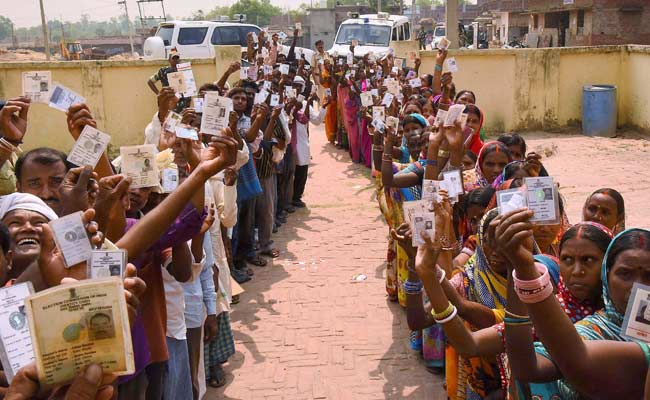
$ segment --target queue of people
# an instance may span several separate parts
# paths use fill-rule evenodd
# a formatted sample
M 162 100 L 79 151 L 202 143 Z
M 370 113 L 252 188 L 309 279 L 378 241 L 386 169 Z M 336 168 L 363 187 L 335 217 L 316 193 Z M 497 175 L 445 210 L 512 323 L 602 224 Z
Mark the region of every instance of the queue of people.
M 421 73 L 418 57 L 410 68 L 396 62 L 394 54 L 343 58 L 325 53 L 321 41 L 309 63 L 295 48 L 297 31 L 287 56 L 282 54 L 278 37 L 250 36 L 243 62 L 233 63 L 218 81 L 201 83 L 197 99 L 215 92 L 232 100 L 233 109 L 218 136 L 201 133 L 201 111 L 167 85 L 167 74 L 175 72 L 182 55 L 172 51 L 169 67 L 163 68 L 146 83 L 156 94 L 157 111 L 143 131 L 143 143 L 156 147 L 155 167 L 161 172 L 174 165 L 181 183 L 169 193 L 159 185 L 131 188 L 131 179 L 120 173 L 124 160 L 103 153 L 96 167 L 71 167 L 65 153 L 44 147 L 17 154 L 27 131 L 32 104 L 27 97 L 11 98 L 0 109 L 0 219 L 0 267 L 3 286 L 31 280 L 37 291 L 58 285 L 64 278 L 86 279 L 84 266 L 60 269 L 49 222 L 82 210 L 87 232 L 97 247 L 105 240 L 127 251 L 129 264 L 124 279 L 135 359 L 135 373 L 117 379 L 91 363 L 72 384 L 53 390 L 40 384 L 33 364 L 22 369 L 4 391 L 7 399 L 35 398 L 47 390 L 53 396 L 67 392 L 69 398 L 199 399 L 207 388 L 225 384 L 224 364 L 235 352 L 229 312 L 239 301 L 233 291 L 280 254 L 271 238 L 297 209 L 305 207 L 303 196 L 308 182 L 310 125 L 324 123 L 329 144 L 349 151 L 352 161 L 372 169 L 379 207 L 387 223 L 386 288 L 388 297 L 406 309 L 412 348 L 420 352 L 430 372 L 444 375 L 448 399 L 509 398 L 642 398 L 650 354 L 646 342 L 631 340 L 620 331 L 633 282 L 649 283 L 650 231 L 626 228 L 624 199 L 615 189 L 595 189 L 584 204 L 582 220 L 571 225 L 564 211 L 566 205 L 557 191 L 541 192 L 557 200 L 559 217 L 551 224 L 534 224 L 535 213 L 526 207 L 500 208 L 499 192 L 525 187 L 526 179 L 549 176 L 539 155 L 528 152 L 523 137 L 511 133 L 485 143 L 482 128 L 485 117 L 471 88 L 457 91 L 450 72 L 442 73 L 447 51 L 439 50 L 434 70 Z M 65 114 L 71 138 L 78 139 L 85 126 L 97 127 L 90 106 L 74 103 Z M 196 131 L 199 140 L 180 138 L 164 127 L 173 110 L 181 114 L 182 124 Z M 414 223 L 406 209 L 423 198 L 434 219 L 427 226 Z M 455 170 L 462 178 L 460 191 L 441 185 L 431 198 L 428 185 Z M 229 86 L 229 77 L 246 67 L 246 76 Z
M 632 283 L 650 285 L 650 231 L 626 227 L 624 199 L 616 189 L 595 187 L 583 206 L 582 221 L 569 221 L 565 211 L 567 204 L 556 186 L 535 195 L 540 199 L 555 199 L 557 219 L 545 224 L 535 222 L 536 211 L 517 203 L 513 206 L 499 202 L 510 192 L 525 193 L 528 180 L 552 176 L 543 166 L 541 156 L 528 151 L 524 138 L 518 134 L 505 134 L 485 143 L 482 128 L 485 117 L 471 88 L 456 89 L 451 72 L 443 72 L 447 51 L 438 50 L 434 72 L 420 74 L 417 60 L 413 68 L 395 68 L 391 54 L 375 62 L 367 56 L 355 62 L 356 79 L 343 78 L 349 67 L 325 64 L 325 72 L 338 95 L 339 123 L 347 127 L 343 130 L 328 130 L 328 134 L 346 132 L 352 160 L 371 166 L 375 178 L 377 200 L 388 227 L 386 289 L 388 297 L 406 309 L 411 348 L 420 353 L 429 372 L 443 376 L 448 399 L 528 399 L 643 398 L 650 359 L 647 343 L 623 331 L 624 315 L 630 312 Z M 361 105 L 362 92 L 378 88 L 379 96 L 373 97 L 373 107 L 381 104 L 389 77 L 399 80 L 400 90 L 386 106 L 386 116 L 398 117 L 399 125 L 377 124 L 369 108 Z M 435 216 L 431 226 L 417 224 L 410 212 L 422 206 Z M 462 177 L 462 189 L 452 194 L 443 177 L 457 170 Z M 464 117 L 448 118 L 455 105 L 462 105 Z M 646 321 L 642 306 L 638 314 L 635 321 Z M 427 192 L 430 185 L 438 188 L 434 196 Z M 417 81 L 407 78 L 420 75 Z M 424 199 L 425 206 L 415 205 Z
M 37 291 L 60 284 L 62 278 L 87 279 L 83 266 L 49 272 L 43 253 L 53 251 L 44 243 L 53 241 L 47 223 L 75 212 L 83 211 L 88 234 L 106 241 L 128 253 L 129 266 L 123 282 L 132 314 L 131 331 L 136 373 L 118 378 L 103 373 L 100 365 L 87 365 L 78 380 L 55 393 L 84 393 L 77 398 L 167 399 L 202 399 L 207 387 L 221 387 L 227 380 L 222 366 L 236 352 L 228 313 L 238 302 L 239 285 L 252 279 L 256 268 L 262 268 L 281 255 L 271 238 L 297 209 L 306 207 L 303 197 L 308 181 L 310 124 L 322 123 L 326 109 L 313 107 L 320 100 L 314 89 L 308 62 L 294 53 L 295 41 L 287 57 L 279 52 L 278 35 L 268 38 L 262 33 L 254 44 L 251 36 L 249 51 L 240 62 L 233 63 L 219 80 L 202 83 L 195 100 L 179 95 L 169 85 L 168 75 L 177 71 L 182 56 L 175 50 L 170 53 L 169 66 L 160 69 L 147 83 L 156 96 L 157 111 L 147 126 L 142 127 L 143 144 L 155 146 L 155 162 L 146 161 L 140 170 L 144 173 L 156 168 L 163 181 L 136 187 L 125 174 L 126 160 L 103 153 L 95 166 L 73 167 L 64 152 L 45 147 L 19 153 L 32 114 L 38 112 L 28 97 L 15 97 L 0 104 L 1 205 L 0 243 L 3 249 L 2 285 L 9 285 L 30 280 Z M 201 111 L 191 103 L 211 92 L 231 99 L 233 108 L 218 136 L 201 133 Z M 11 386 L 3 389 L 6 399 L 35 398 L 42 390 L 33 363 L 13 378 Z M 86 126 L 97 127 L 91 108 L 86 104 L 73 104 L 65 114 L 71 138 L 77 140 Z M 165 123 L 172 112 L 180 113 L 182 126 L 194 130 L 200 140 L 180 138 Z M 243 64 L 259 67 L 257 78 L 238 79 L 233 86 L 227 83 L 232 74 L 239 74 Z M 176 168 L 180 184 L 172 191 L 163 190 L 165 169 Z M 262 89 L 269 95 L 259 100 Z M 271 106 L 273 96 L 280 98 Z M 290 67 L 281 72 L 281 65 Z

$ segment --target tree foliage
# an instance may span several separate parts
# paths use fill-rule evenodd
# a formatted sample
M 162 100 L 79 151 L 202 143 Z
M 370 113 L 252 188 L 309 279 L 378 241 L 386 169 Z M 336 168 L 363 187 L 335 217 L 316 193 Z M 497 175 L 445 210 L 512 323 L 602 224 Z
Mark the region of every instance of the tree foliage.
M 8 18 L 0 15 L 0 40 L 6 39 L 11 37 L 12 25 L 12 21 Z

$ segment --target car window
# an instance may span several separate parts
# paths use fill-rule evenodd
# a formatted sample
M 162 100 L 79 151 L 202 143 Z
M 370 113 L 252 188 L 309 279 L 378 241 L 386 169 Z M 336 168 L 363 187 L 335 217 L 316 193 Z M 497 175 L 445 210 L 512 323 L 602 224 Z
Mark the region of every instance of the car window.
M 173 25 L 171 26 L 161 26 L 158 31 L 156 35 L 162 38 L 165 46 L 170 46 L 172 40 L 174 27 Z
M 409 40 L 411 39 L 410 28 L 410 23 L 406 23 L 404 26 L 404 38 L 405 40 Z
M 397 41 L 398 40 L 397 29 L 398 28 L 393 28 L 392 33 L 392 39 L 393 41 Z
M 212 45 L 238 45 L 242 46 L 239 31 L 237 26 L 228 26 L 224 27 L 215 27 L 211 40 Z
M 258 36 L 259 36 L 261 29 L 260 29 L 255 26 L 245 25 L 247 26 L 239 26 L 240 36 L 240 44 L 243 48 L 247 46 L 247 36 L 249 32 L 253 32 Z
M 187 27 L 185 28 L 180 28 L 178 36 L 178 45 L 193 45 L 202 44 L 204 40 L 207 33 L 208 27 Z
M 346 24 L 341 25 L 336 37 L 335 42 L 337 44 L 350 44 L 353 39 L 358 40 L 360 45 L 379 46 L 388 46 L 391 35 L 391 27 L 382 25 L 362 24 Z

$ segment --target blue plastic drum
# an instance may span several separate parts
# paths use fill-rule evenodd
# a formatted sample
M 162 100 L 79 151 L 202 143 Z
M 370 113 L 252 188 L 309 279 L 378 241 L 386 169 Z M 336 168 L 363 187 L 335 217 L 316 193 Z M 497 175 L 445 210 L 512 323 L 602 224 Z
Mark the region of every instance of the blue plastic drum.
M 617 88 L 613 85 L 584 85 L 583 90 L 582 113 L 582 122 L 583 134 L 589 136 L 613 137 L 616 135 L 617 119 Z

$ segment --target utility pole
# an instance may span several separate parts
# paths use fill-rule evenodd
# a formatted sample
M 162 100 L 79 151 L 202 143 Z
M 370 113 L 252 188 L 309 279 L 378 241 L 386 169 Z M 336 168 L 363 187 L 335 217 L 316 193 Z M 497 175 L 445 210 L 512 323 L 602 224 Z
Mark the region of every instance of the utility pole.
M 128 12 L 128 7 L 126 1 L 127 0 L 121 0 L 123 1 L 118 1 L 118 5 L 124 5 L 126 20 L 127 18 L 129 40 L 131 51 L 131 56 L 135 56 L 133 37 L 132 25 L 130 19 Z
M 377 11 L 377 13 L 380 13 L 381 11 L 381 0 L 378 0 Z
M 446 25 L 446 35 L 447 39 L 451 42 L 449 48 L 452 49 L 458 49 L 459 47 L 458 15 L 458 0 L 447 0 L 446 3 L 445 17 Z
M 42 25 L 42 30 L 44 42 L 44 47 L 46 55 L 46 58 L 49 62 L 50 58 L 50 51 L 49 40 L 47 32 L 47 25 L 46 20 L 43 3 L 43 0 L 39 0 L 40 6 Z

